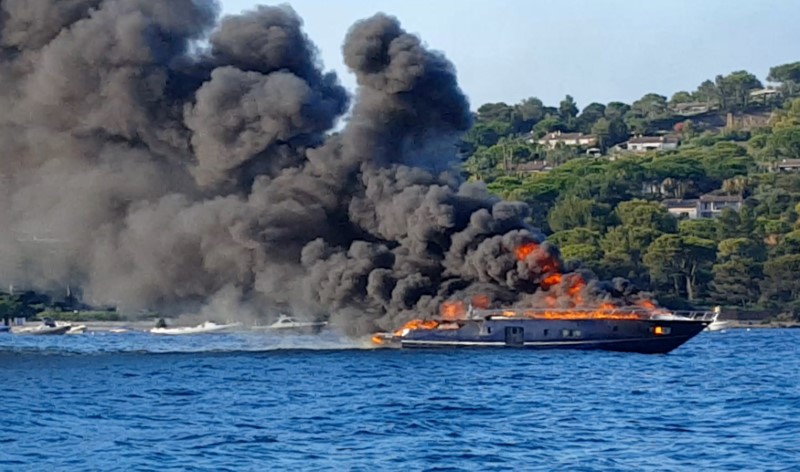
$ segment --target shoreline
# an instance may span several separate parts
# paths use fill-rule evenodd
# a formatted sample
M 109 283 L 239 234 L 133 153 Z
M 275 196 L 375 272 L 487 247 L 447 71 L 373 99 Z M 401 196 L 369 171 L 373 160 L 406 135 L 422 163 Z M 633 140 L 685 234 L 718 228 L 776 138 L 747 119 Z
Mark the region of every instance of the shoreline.
M 745 328 L 766 329 L 795 328 L 800 328 L 800 322 L 794 321 L 770 321 L 766 322 L 759 320 L 718 320 L 721 321 L 727 321 L 731 323 L 730 327 L 724 329 L 741 329 Z
M 122 328 L 134 331 L 147 331 L 155 326 L 155 321 L 149 320 L 128 320 L 114 321 L 98 320 L 76 321 L 71 322 L 67 321 L 59 321 L 59 323 L 68 323 L 74 325 L 85 325 L 87 330 L 99 332 L 103 332 Z M 723 330 L 734 329 L 795 329 L 800 328 L 800 322 L 794 321 L 773 321 L 765 322 L 761 320 L 719 320 L 725 321 L 731 324 Z M 26 323 L 21 326 L 32 326 L 40 324 L 39 321 Z M 174 320 L 166 319 L 167 323 L 171 325 L 174 324 Z

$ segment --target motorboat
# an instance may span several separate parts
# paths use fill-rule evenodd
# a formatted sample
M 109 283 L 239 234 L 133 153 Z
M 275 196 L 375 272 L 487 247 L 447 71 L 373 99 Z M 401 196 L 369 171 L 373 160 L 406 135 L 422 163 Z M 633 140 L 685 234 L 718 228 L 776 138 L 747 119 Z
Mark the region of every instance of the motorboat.
M 129 329 L 125 328 L 111 328 L 113 329 L 109 329 L 108 332 L 114 334 L 120 334 L 127 333 Z
M 467 317 L 458 319 L 417 319 L 392 332 L 376 333 L 371 339 L 376 345 L 408 348 L 465 347 L 509 347 L 535 349 L 582 349 L 645 353 L 667 353 L 677 348 L 699 333 L 711 323 L 713 312 L 683 312 L 643 309 L 639 307 L 618 307 L 611 309 L 581 308 L 563 309 L 530 309 L 474 310 L 470 307 Z
M 726 321 L 715 321 L 711 323 L 707 328 L 706 326 L 706 331 L 719 331 L 730 328 L 733 324 L 729 321 L 725 320 Z
M 713 332 L 714 331 L 720 331 L 731 327 L 733 323 L 729 320 L 720 320 L 719 317 L 721 313 L 720 307 L 715 307 L 714 312 L 714 316 L 711 323 L 705 328 L 705 331 Z
M 86 332 L 88 326 L 80 324 L 82 325 L 69 325 L 69 330 L 64 334 L 71 335 L 82 334 Z
M 167 335 L 188 335 L 199 334 L 220 333 L 229 331 L 240 326 L 241 323 L 218 324 L 212 321 L 207 321 L 199 325 L 188 327 L 176 327 L 172 328 L 168 327 L 154 327 L 149 330 L 150 334 Z
M 54 323 L 45 322 L 41 324 L 33 327 L 24 327 L 11 331 L 15 334 L 24 335 L 61 335 L 66 334 L 71 327 L 67 325 L 62 326 L 58 326 Z
M 253 326 L 253 330 L 274 332 L 279 333 L 286 333 L 290 332 L 295 333 L 317 333 L 323 329 L 329 323 L 322 321 L 300 321 L 286 314 L 281 314 L 276 322 L 268 325 L 259 325 Z

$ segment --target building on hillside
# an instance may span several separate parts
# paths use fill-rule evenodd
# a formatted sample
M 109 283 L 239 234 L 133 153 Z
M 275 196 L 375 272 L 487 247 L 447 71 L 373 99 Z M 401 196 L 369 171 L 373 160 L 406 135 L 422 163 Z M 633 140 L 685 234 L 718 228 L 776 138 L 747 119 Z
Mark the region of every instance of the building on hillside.
M 796 172 L 800 171 L 800 159 L 783 159 L 777 163 L 776 167 L 777 167 L 778 172 Z
M 688 116 L 700 114 L 708 112 L 711 108 L 710 104 L 703 102 L 687 102 L 683 103 L 679 103 L 674 105 L 673 110 L 678 114 L 684 116 Z
M 707 194 L 700 197 L 698 205 L 698 217 L 703 218 L 715 218 L 719 216 L 724 209 L 731 209 L 738 212 L 743 205 L 744 199 L 741 195 L 719 195 Z
M 642 135 L 631 138 L 621 146 L 631 152 L 644 152 L 654 150 L 664 151 L 677 149 L 680 141 L 677 136 L 640 136 Z
M 777 89 L 771 88 L 763 88 L 765 89 L 752 90 L 749 95 L 753 98 L 757 98 L 768 99 L 776 96 L 780 93 Z
M 666 199 L 662 201 L 662 205 L 666 208 L 668 212 L 677 218 L 683 218 L 694 219 L 698 218 L 699 200 L 697 199 Z
M 514 165 L 510 170 L 514 173 L 519 174 L 526 174 L 543 173 L 548 172 L 554 168 L 551 165 L 545 161 L 532 161 L 528 162 L 525 162 Z
M 538 144 L 546 146 L 552 149 L 556 147 L 556 145 L 561 144 L 568 146 L 580 146 L 591 147 L 597 145 L 598 141 L 596 136 L 592 135 L 586 135 L 582 133 L 562 133 L 560 130 L 555 132 L 549 133 L 542 138 L 538 140 Z

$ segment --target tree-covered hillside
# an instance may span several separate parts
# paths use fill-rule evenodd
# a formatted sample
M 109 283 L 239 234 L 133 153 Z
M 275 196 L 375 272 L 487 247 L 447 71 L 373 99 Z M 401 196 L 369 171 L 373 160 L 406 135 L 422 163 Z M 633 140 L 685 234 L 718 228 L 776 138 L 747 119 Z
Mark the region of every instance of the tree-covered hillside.
M 463 169 L 468 179 L 484 181 L 490 190 L 502 198 L 527 202 L 532 207 L 531 222 L 545 231 L 572 265 L 590 269 L 602 278 L 625 277 L 654 292 L 662 303 L 675 307 L 720 304 L 796 316 L 800 313 L 800 171 L 800 155 L 800 62 L 772 67 L 767 79 L 774 84 L 767 88 L 750 72 L 740 71 L 702 82 L 693 92 L 679 91 L 670 98 L 651 93 L 632 103 L 590 103 L 581 109 L 569 95 L 556 106 L 547 106 L 534 97 L 515 104 L 495 103 L 479 106 L 473 127 L 462 140 Z M 666 137 L 680 143 L 676 149 L 631 152 L 631 145 L 641 135 L 655 142 Z M 699 212 L 688 217 L 668 208 L 696 205 Z M 705 212 L 723 201 L 731 206 L 704 218 Z M 593 139 L 581 145 L 568 142 L 588 136 Z

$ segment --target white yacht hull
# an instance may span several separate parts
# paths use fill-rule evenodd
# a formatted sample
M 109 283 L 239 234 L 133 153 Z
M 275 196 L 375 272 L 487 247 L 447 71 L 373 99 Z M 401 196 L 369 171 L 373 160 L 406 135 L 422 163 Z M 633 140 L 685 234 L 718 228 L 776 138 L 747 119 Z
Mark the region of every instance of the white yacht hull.
M 162 328 L 153 328 L 149 331 L 151 334 L 164 335 L 194 335 L 199 334 L 222 333 L 230 331 L 240 326 L 240 323 L 235 323 L 220 325 L 213 323 L 207 322 L 198 326 L 190 327 Z

